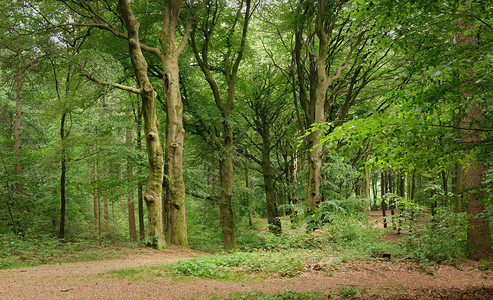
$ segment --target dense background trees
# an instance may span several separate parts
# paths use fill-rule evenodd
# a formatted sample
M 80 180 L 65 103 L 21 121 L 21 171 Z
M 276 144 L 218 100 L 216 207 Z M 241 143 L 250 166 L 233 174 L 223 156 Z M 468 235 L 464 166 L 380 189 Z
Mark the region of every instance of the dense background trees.
M 389 207 L 396 215 L 388 221 L 397 227 L 397 213 L 408 217 L 403 225 L 413 227 L 419 214 L 432 215 L 432 238 L 455 220 L 464 236 L 456 246 L 474 260 L 491 256 L 490 230 L 492 135 L 491 92 L 492 74 L 492 5 L 487 1 L 329 1 L 221 1 L 76 1 L 2 2 L 0 52 L 2 80 L 0 90 L 1 212 L 0 233 L 7 235 L 53 235 L 64 241 L 89 240 L 99 242 L 135 240 L 137 236 L 160 248 L 168 243 L 213 250 L 221 243 L 230 251 L 261 241 L 250 229 L 258 218 L 266 218 L 270 232 L 281 237 L 287 225 L 309 232 L 335 221 L 337 216 Z

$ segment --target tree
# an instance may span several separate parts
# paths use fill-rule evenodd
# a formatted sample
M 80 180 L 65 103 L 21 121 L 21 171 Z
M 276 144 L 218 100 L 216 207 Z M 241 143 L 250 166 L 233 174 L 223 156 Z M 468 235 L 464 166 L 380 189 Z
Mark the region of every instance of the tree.
M 149 166 L 149 175 L 144 198 L 148 209 L 148 228 L 150 237 L 158 248 L 163 248 L 166 244 L 163 231 L 162 208 L 162 186 L 164 170 L 163 150 L 159 136 L 156 103 L 157 93 L 150 79 L 147 59 L 143 52 L 151 53 L 160 60 L 162 71 L 162 86 L 166 104 L 167 119 L 165 147 L 166 151 L 167 189 L 167 237 L 170 243 L 179 244 L 188 248 L 187 240 L 185 214 L 185 190 L 182 167 L 183 159 L 183 140 L 184 132 L 182 122 L 182 108 L 181 97 L 178 83 L 179 75 L 178 58 L 186 45 L 193 19 L 188 20 L 181 40 L 178 44 L 175 37 L 179 21 L 182 4 L 182 0 L 170 0 L 164 2 L 164 13 L 158 40 L 160 48 L 150 47 L 142 43 L 139 34 L 140 25 L 129 1 L 119 0 L 117 10 L 125 24 L 127 33 L 120 32 L 103 13 L 97 4 L 79 3 L 75 6 L 69 1 L 62 1 L 68 9 L 82 18 L 88 18 L 94 23 L 88 24 L 55 24 L 56 28 L 72 26 L 85 27 L 89 29 L 96 28 L 108 31 L 116 37 L 127 40 L 134 74 L 136 78 L 137 88 L 118 84 L 113 84 L 93 77 L 89 74 L 82 74 L 89 79 L 99 84 L 111 86 L 140 95 L 142 102 L 142 108 Z M 111 7 L 104 5 L 112 15 L 116 13 Z
M 491 235 L 489 221 L 483 217 L 487 212 L 486 201 L 487 195 L 484 189 L 483 182 L 485 178 L 485 165 L 483 161 L 479 159 L 474 151 L 467 153 L 465 164 L 465 185 L 467 209 L 468 218 L 467 239 L 468 257 L 475 260 L 490 258 L 492 256 L 491 243 Z M 460 123 L 461 132 L 465 143 L 480 143 L 482 139 L 481 134 L 482 114 L 481 101 L 471 101 L 468 107 L 464 107 L 467 112 L 463 117 Z M 459 18 L 457 22 L 460 31 L 457 35 L 457 44 L 464 49 L 462 54 L 476 56 L 471 52 L 470 46 L 477 44 L 477 37 L 474 31 L 474 23 L 464 18 Z M 474 72 L 474 57 L 470 64 L 461 68 L 462 97 L 466 98 L 471 97 L 473 92 L 475 79 Z
M 290 111 L 286 112 L 289 103 L 283 98 L 287 95 L 276 88 L 281 85 L 275 70 L 268 66 L 263 66 L 259 71 L 255 71 L 247 80 L 248 84 L 244 89 L 244 101 L 248 109 L 248 113 L 244 112 L 240 112 L 250 128 L 260 136 L 260 142 L 256 142 L 257 139 L 249 134 L 246 129 L 244 134 L 249 142 L 254 146 L 254 151 L 260 152 L 260 158 L 249 152 L 245 151 L 241 151 L 243 155 L 252 160 L 260 166 L 258 170 L 263 176 L 263 182 L 266 198 L 269 230 L 277 234 L 281 233 L 281 224 L 277 207 L 277 195 L 275 184 L 279 176 L 276 175 L 271 157 L 274 148 L 278 148 L 281 140 L 285 138 L 292 115 Z
M 221 225 L 226 250 L 236 250 L 237 248 L 234 219 L 231 203 L 234 183 L 233 152 L 234 148 L 233 135 L 234 122 L 232 118 L 235 96 L 235 91 L 239 67 L 245 51 L 249 23 L 256 6 L 251 0 L 240 1 L 236 8 L 228 7 L 228 2 L 218 1 L 207 1 L 204 13 L 196 28 L 192 31 L 190 42 L 197 62 L 213 94 L 215 104 L 221 115 L 222 131 L 215 131 L 214 125 L 201 118 L 200 122 L 212 141 L 217 151 L 221 151 L 219 162 L 220 183 L 221 187 L 219 202 Z M 229 22 L 230 28 L 225 34 L 221 52 L 211 55 L 211 44 L 213 40 L 213 34 L 225 33 L 220 28 L 224 23 L 220 22 Z M 227 90 L 226 96 L 221 91 L 220 84 L 215 77 L 215 72 L 222 76 Z M 212 60 L 221 53 L 222 57 L 217 62 Z M 203 39 L 199 45 L 199 32 L 203 33 Z M 233 42 L 236 38 L 240 39 L 239 45 Z M 220 18 L 223 14 L 228 18 L 224 21 Z M 233 14 L 227 10 L 237 9 Z M 241 36 L 236 36 L 238 30 Z M 216 67 L 216 63 L 221 64 Z

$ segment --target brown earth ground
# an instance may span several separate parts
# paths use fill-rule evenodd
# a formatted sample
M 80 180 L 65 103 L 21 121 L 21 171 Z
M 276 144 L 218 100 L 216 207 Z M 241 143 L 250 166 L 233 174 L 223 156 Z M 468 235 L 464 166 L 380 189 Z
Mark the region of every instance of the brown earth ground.
M 425 267 L 409 261 L 392 262 L 388 261 L 359 261 L 343 264 L 333 270 L 332 274 L 328 274 L 315 265 L 307 267 L 302 274 L 293 278 L 271 278 L 259 283 L 196 279 L 186 280 L 178 280 L 167 277 L 148 278 L 141 280 L 116 279 L 115 276 L 104 275 L 107 271 L 164 264 L 203 255 L 195 252 L 173 248 L 162 251 L 149 250 L 139 253 L 127 254 L 121 258 L 111 260 L 56 264 L 5 270 L 0 270 L 0 299 L 190 299 L 227 298 L 231 293 L 261 291 L 267 294 L 272 294 L 288 290 L 300 292 L 318 291 L 340 297 L 341 288 L 353 288 L 362 298 L 369 299 L 493 299 L 493 273 L 489 271 L 479 271 L 478 263 L 467 261 L 463 264 L 460 270 L 454 266 L 440 265 Z

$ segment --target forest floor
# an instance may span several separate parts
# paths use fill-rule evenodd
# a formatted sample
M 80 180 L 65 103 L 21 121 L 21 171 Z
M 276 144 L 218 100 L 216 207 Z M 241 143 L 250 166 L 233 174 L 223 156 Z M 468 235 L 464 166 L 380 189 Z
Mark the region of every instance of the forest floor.
M 121 258 L 97 261 L 52 264 L 14 269 L 0 270 L 0 299 L 191 299 L 219 299 L 232 297 L 254 299 L 260 297 L 258 291 L 268 294 L 282 293 L 286 290 L 307 293 L 317 291 L 338 298 L 346 296 L 357 296 L 364 299 L 493 299 L 493 271 L 479 271 L 480 263 L 465 261 L 460 268 L 447 265 L 424 266 L 408 260 L 394 261 L 354 261 L 338 265 L 330 274 L 313 267 L 307 268 L 299 275 L 291 278 L 275 277 L 257 281 L 234 282 L 222 280 L 188 279 L 178 279 L 168 276 L 136 278 L 130 277 L 119 278 L 108 271 L 159 265 L 206 255 L 206 254 L 175 248 L 166 250 L 158 251 L 149 249 L 142 252 L 125 254 Z

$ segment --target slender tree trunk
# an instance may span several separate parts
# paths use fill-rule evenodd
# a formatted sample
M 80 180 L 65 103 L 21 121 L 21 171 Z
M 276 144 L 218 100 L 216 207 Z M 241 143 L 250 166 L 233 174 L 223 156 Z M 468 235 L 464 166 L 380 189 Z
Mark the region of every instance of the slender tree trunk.
M 65 123 L 66 113 L 63 113 L 61 120 L 60 132 L 61 144 L 61 163 L 60 186 L 60 198 L 61 202 L 60 213 L 60 226 L 59 231 L 58 238 L 63 240 L 65 236 L 65 223 L 66 201 L 66 165 L 65 140 L 66 136 L 65 129 Z
M 99 202 L 98 183 L 98 166 L 97 162 L 94 162 L 93 167 L 93 181 L 94 185 L 93 194 L 93 213 L 95 222 L 98 223 L 99 217 L 100 208 L 99 207 Z
M 145 240 L 144 212 L 144 208 L 143 191 L 143 182 L 139 179 L 137 183 L 137 190 L 138 210 L 139 232 L 139 236 L 140 240 Z M 141 134 L 142 130 L 142 111 L 139 105 L 137 116 L 137 150 L 140 152 L 142 149 L 142 138 Z M 141 169 L 139 168 L 138 172 L 141 173 Z
M 226 157 L 220 159 L 220 184 L 221 188 L 219 201 L 220 219 L 225 248 L 228 250 L 237 250 L 234 216 L 232 209 L 232 193 L 234 185 L 233 151 L 232 130 L 231 131 L 231 135 L 225 145 L 224 150 L 224 156 Z M 225 126 L 229 126 L 226 123 Z
M 367 168 L 365 168 L 365 198 L 367 199 L 369 208 L 371 211 L 371 188 L 372 178 L 371 173 L 371 166 Z
M 277 214 L 276 200 L 276 196 L 273 177 L 271 164 L 270 153 L 271 146 L 270 137 L 270 133 L 267 128 L 262 137 L 263 138 L 262 149 L 262 168 L 264 180 L 264 187 L 266 195 L 269 230 L 276 234 L 280 234 L 282 230 L 280 220 Z
M 252 191 L 252 187 L 251 182 L 249 176 L 249 165 L 248 161 L 245 165 L 245 185 L 248 190 L 247 195 L 248 204 L 249 212 L 249 226 L 252 227 L 253 227 L 253 206 Z
M 16 175 L 20 177 L 22 175 L 22 171 L 21 154 L 20 155 L 21 147 L 21 143 L 22 123 L 21 119 L 22 113 L 22 92 L 23 76 L 22 65 L 20 61 L 19 63 L 17 73 L 15 77 L 16 108 L 15 120 L 14 129 L 14 141 L 15 139 L 14 149 L 16 161 L 15 170 L 16 168 Z M 20 195 L 22 191 L 20 180 L 18 180 L 15 186 L 16 192 Z M 18 52 L 19 60 L 21 60 L 21 53 L 20 49 Z
M 405 183 L 406 179 L 405 175 L 401 174 L 398 175 L 399 189 L 398 194 L 401 199 L 405 199 Z M 398 210 L 398 229 L 397 233 L 399 234 L 401 233 L 402 225 L 402 220 L 403 222 L 402 215 L 403 211 L 402 210 L 402 205 L 399 205 Z
M 5 187 L 7 195 L 6 200 L 7 209 L 9 213 L 10 220 L 12 223 L 12 227 L 14 235 L 18 235 L 17 223 L 14 217 L 13 210 L 12 212 L 11 202 L 13 202 L 12 191 L 12 190 L 8 181 L 5 182 Z M 7 167 L 2 155 L 1 156 L 2 152 L 0 150 L 0 157 L 2 164 L 1 174 L 3 175 L 6 173 Z
M 414 200 L 415 199 L 416 187 L 416 179 L 415 172 L 414 170 L 411 179 L 410 198 L 409 196 L 410 200 Z
M 108 192 L 106 191 L 102 194 L 104 195 L 103 200 L 103 211 L 104 221 L 105 228 L 106 228 L 109 218 L 109 205 Z M 108 164 L 106 161 L 104 164 L 104 169 L 103 174 L 105 182 L 106 181 L 108 177 Z
M 456 199 L 455 204 L 455 211 L 458 212 L 462 211 L 462 200 L 463 180 L 463 168 L 461 163 L 456 161 L 455 166 L 454 189 L 455 199 Z
M 381 207 L 383 219 L 383 222 L 384 228 L 387 228 L 387 226 L 386 211 L 387 207 L 385 199 L 386 189 L 386 179 L 385 172 L 383 169 L 381 172 Z
M 445 196 L 449 195 L 448 194 L 448 182 L 446 172 L 445 170 L 442 170 L 441 174 L 442 180 L 442 185 Z
M 133 175 L 133 168 L 131 159 L 128 156 L 126 166 L 127 170 L 128 192 L 127 194 L 128 198 L 128 216 L 129 232 L 129 236 L 131 241 L 136 241 L 137 237 L 135 217 L 134 198 L 134 187 L 131 183 Z M 126 134 L 126 145 L 130 150 L 132 146 L 132 133 L 130 129 L 127 129 Z M 127 115 L 131 114 L 128 110 Z

